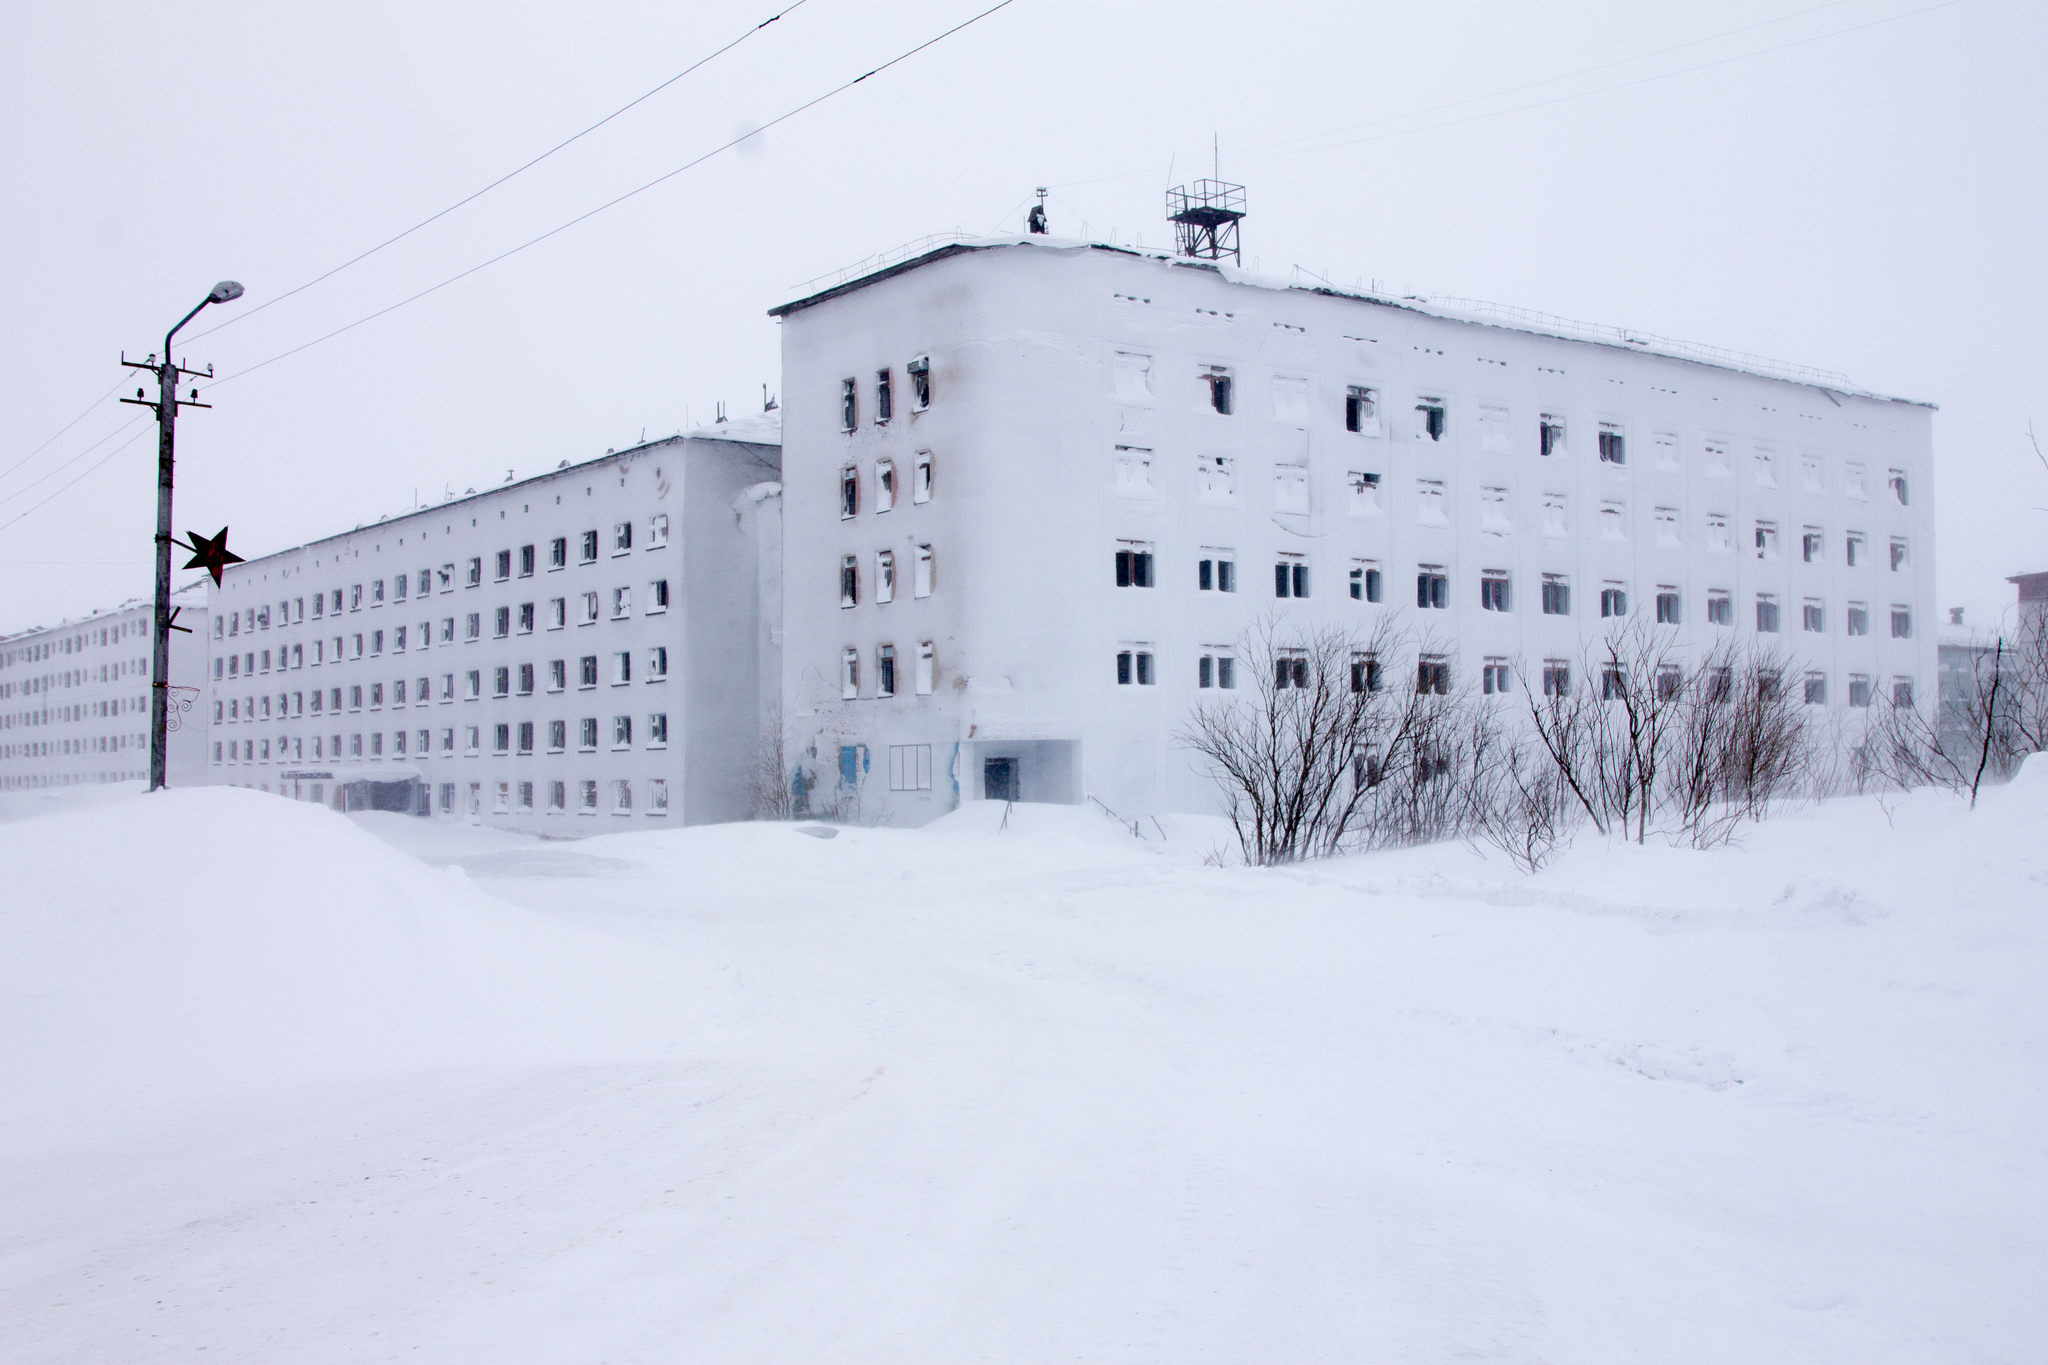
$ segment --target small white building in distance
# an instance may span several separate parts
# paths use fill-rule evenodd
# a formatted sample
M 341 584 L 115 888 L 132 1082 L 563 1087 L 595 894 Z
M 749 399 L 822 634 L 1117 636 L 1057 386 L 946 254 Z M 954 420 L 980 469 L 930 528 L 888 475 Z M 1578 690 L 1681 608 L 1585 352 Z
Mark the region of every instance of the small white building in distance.
M 1910 695 L 1931 705 L 1935 674 L 1931 406 L 1866 393 L 1839 376 L 1538 317 L 1273 282 L 1218 263 L 1029 236 L 949 245 L 771 310 L 783 325 L 785 578 L 782 688 L 787 745 L 806 764 L 807 807 L 915 824 L 968 799 L 1099 800 L 1122 815 L 1215 808 L 1217 794 L 1171 737 L 1206 691 L 1243 682 L 1232 653 L 1246 628 L 1276 609 L 1299 622 L 1365 626 L 1394 611 L 1436 640 L 1446 683 L 1531 687 L 1619 617 L 1645 616 L 1695 644 L 1760 632 L 1793 657 L 1812 705 L 1849 708 Z
M 81 619 L 0 638 L 0 792 L 16 792 L 149 779 L 152 600 L 139 600 Z M 168 736 L 167 781 L 172 786 L 200 785 L 206 781 L 205 745 L 206 595 L 197 582 L 173 594 L 178 624 L 190 630 L 171 632 L 170 674 L 171 729 Z
M 211 780 L 349 808 L 403 810 L 558 835 L 748 818 L 751 777 L 760 761 L 764 686 L 776 680 L 778 431 L 771 415 L 659 440 L 230 567 L 210 603 L 207 713 Z

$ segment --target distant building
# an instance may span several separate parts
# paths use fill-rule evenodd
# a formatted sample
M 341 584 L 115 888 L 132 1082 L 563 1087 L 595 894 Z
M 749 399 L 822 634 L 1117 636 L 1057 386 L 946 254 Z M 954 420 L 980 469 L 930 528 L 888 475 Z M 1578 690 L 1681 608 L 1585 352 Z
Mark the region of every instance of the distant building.
M 1939 629 L 1937 677 L 1937 730 L 1946 749 L 1979 731 L 1974 714 L 1980 703 L 1980 686 L 1990 677 L 1987 659 L 1998 646 L 1998 634 L 1965 624 L 1963 608 L 1950 608 L 1948 619 Z
M 2006 580 L 2016 585 L 2018 596 L 2018 622 L 2022 629 L 2038 631 L 2048 627 L 2048 571 L 2016 575 Z
M 1935 675 L 1931 406 L 1861 391 L 1839 377 L 1529 315 L 1265 280 L 1224 265 L 1042 236 L 949 244 L 771 310 L 783 325 L 785 520 L 782 695 L 788 745 L 809 807 L 914 824 L 970 800 L 1099 801 L 1123 815 L 1214 808 L 1217 793 L 1173 737 L 1199 701 L 1244 684 L 1238 640 L 1273 611 L 1299 625 L 1365 627 L 1397 609 L 1429 642 L 1387 671 L 1413 686 L 1541 687 L 1616 619 L 1651 620 L 1691 647 L 1754 636 L 1793 659 L 1793 684 L 1814 707 L 1927 700 Z
M 773 418 L 753 418 L 628 449 L 230 567 L 210 603 L 207 765 L 211 780 L 334 805 L 466 818 L 542 833 L 589 833 L 631 822 L 698 823 L 748 818 L 764 714 L 763 688 L 776 681 L 778 434 Z
M 152 600 L 137 600 L 88 617 L 0 637 L 0 791 L 14 792 L 149 779 Z M 174 629 L 170 637 L 170 701 L 173 706 L 166 780 L 173 786 L 201 785 L 206 779 L 206 715 L 201 704 L 206 668 L 204 587 L 196 583 L 172 595 L 188 633 Z

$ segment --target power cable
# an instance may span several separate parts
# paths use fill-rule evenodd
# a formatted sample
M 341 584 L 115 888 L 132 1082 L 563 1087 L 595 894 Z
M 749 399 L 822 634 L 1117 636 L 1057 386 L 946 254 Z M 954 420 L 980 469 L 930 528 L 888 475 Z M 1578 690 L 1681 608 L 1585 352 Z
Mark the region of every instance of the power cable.
M 143 420 L 141 415 L 137 414 L 66 460 L 16 491 L 0 497 L 0 506 L 26 494 L 29 490 L 83 458 L 105 442 Z
M 91 404 L 23 458 L 0 473 L 1 480 L 21 467 L 95 410 L 103 401 L 130 381 L 124 374 L 111 388 L 94 400 Z
M 137 440 L 145 431 L 137 431 L 73 479 L 2 525 L 0 529 L 10 528 L 81 481 Z
M 226 383 L 317 345 L 425 297 L 523 251 L 651 189 L 749 139 L 756 136 L 840 94 L 1006 8 L 1016 0 L 1001 0 L 995 5 L 904 52 L 877 67 L 680 166 L 563 223 L 539 235 L 425 289 L 301 345 L 213 381 L 207 389 Z
M 795 0 L 783 10 L 763 20 L 738 37 L 609 114 L 485 186 L 367 250 L 308 281 L 247 310 L 239 310 L 214 326 L 192 334 L 186 338 L 189 342 L 227 328 L 329 278 L 487 194 L 647 100 L 722 55 L 805 4 L 809 0 Z

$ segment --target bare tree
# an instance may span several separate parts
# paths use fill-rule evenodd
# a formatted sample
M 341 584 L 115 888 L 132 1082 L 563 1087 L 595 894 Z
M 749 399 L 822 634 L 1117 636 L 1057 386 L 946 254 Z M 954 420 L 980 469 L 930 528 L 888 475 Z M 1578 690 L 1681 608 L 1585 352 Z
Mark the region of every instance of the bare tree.
M 794 817 L 793 773 L 786 762 L 784 717 L 772 708 L 762 718 L 754 761 L 749 776 L 749 793 L 754 819 L 775 821 L 788 820 Z

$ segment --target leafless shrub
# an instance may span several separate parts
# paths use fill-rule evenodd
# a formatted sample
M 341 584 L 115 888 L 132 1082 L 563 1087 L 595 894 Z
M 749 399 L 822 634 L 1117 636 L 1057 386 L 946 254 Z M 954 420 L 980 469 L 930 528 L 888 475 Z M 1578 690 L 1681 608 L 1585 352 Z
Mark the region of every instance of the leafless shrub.
M 754 816 L 757 820 L 784 821 L 795 817 L 794 776 L 786 760 L 783 718 L 771 711 L 763 717 L 753 765 L 749 775 L 749 795 Z
M 1969 797 L 1973 808 L 1985 783 L 2007 781 L 2027 755 L 2048 746 L 2048 625 L 2029 623 L 2011 639 L 2001 637 L 1974 658 L 1971 677 L 1952 681 L 1951 694 L 1926 707 L 1916 703 L 1873 706 L 1860 760 L 1886 784 L 1899 787 L 1934 786 Z

